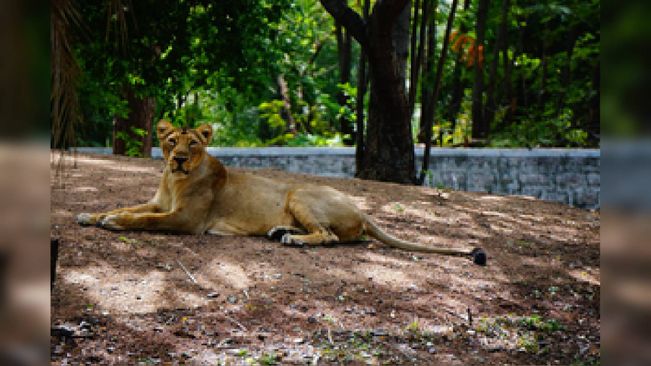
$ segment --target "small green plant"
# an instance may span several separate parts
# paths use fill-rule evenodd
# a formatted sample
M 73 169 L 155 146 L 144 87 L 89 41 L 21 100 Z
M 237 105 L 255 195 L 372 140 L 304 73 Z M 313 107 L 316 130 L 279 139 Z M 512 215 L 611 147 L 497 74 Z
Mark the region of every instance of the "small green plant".
M 356 102 L 357 90 L 357 86 L 349 83 L 342 84 L 340 83 L 336 85 L 340 91 L 345 95 L 347 99 L 347 103 L 339 108 L 336 118 L 338 119 L 342 118 L 352 122 L 356 122 L 356 116 L 354 108 L 351 106 L 355 106 Z
M 332 324 L 336 324 L 336 318 L 331 315 L 325 314 L 322 318 L 323 320 Z
M 395 203 L 393 206 L 393 208 L 396 212 L 401 213 L 402 213 L 406 210 L 405 209 L 400 203 Z
M 539 349 L 538 341 L 533 333 L 526 333 L 517 338 L 517 347 L 524 350 L 529 353 L 538 353 Z
M 405 330 L 410 333 L 415 334 L 419 334 L 421 333 L 420 326 L 419 322 L 416 319 L 406 326 Z
M 520 325 L 525 328 L 531 330 L 535 330 L 547 333 L 553 332 L 562 329 L 562 326 L 557 320 L 553 319 L 544 320 L 538 315 L 533 315 L 531 316 L 525 316 L 520 319 Z
M 142 149 L 143 143 L 142 139 L 147 135 L 147 131 L 143 129 L 135 127 L 131 127 L 131 135 L 123 131 L 119 131 L 116 135 L 116 139 L 122 140 L 125 144 L 125 155 L 132 157 L 137 157 L 142 156 Z
M 240 357 L 244 357 L 248 356 L 249 353 L 247 349 L 239 349 L 236 354 L 236 356 Z
M 137 242 L 137 240 L 136 239 L 132 239 L 128 238 L 125 236 L 120 236 L 118 239 L 123 242 L 127 244 L 136 244 Z
M 269 353 L 261 356 L 258 361 L 262 366 L 266 366 L 277 365 L 279 360 L 279 358 L 277 354 L 273 353 Z

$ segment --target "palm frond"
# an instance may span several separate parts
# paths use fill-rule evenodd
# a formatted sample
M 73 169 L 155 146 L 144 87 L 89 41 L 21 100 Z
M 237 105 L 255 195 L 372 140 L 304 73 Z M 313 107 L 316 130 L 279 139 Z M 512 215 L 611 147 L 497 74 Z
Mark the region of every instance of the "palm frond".
M 72 27 L 81 24 L 81 18 L 73 0 L 53 0 L 51 10 L 51 83 L 51 116 L 52 120 L 51 129 L 51 141 L 52 147 L 65 149 L 74 146 L 75 138 L 74 132 L 76 127 L 82 120 L 77 91 L 77 86 L 80 74 L 80 70 L 75 58 L 72 46 Z

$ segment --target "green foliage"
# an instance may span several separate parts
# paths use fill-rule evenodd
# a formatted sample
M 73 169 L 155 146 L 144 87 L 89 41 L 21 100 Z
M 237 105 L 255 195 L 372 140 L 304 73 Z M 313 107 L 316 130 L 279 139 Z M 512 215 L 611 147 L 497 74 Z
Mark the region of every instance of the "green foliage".
M 348 103 L 342 106 L 337 106 L 339 107 L 338 112 L 336 116 L 337 119 L 344 118 L 350 121 L 355 122 L 357 117 L 354 108 L 356 104 L 357 90 L 356 85 L 352 85 L 349 83 L 342 84 L 338 82 L 337 86 L 342 93 L 348 98 Z
M 130 112 L 124 95 L 153 96 L 157 100 L 155 120 L 167 116 L 178 126 L 193 126 L 209 122 L 215 129 L 213 144 L 224 146 L 337 146 L 351 138 L 340 134 L 340 119 L 355 122 L 356 85 L 350 83 L 339 84 L 338 59 L 333 20 L 317 0 L 251 0 L 224 3 L 202 0 L 190 2 L 144 0 L 135 2 L 121 14 L 109 13 L 105 2 L 78 2 L 79 12 L 87 24 L 76 31 L 75 54 L 82 70 L 78 93 L 85 121 L 77 132 L 79 145 L 110 146 L 114 118 L 126 118 Z M 508 69 L 499 54 L 495 88 L 496 110 L 489 137 L 489 146 L 502 147 L 570 146 L 582 147 L 598 145 L 599 114 L 595 110 L 599 100 L 598 76 L 600 49 L 599 2 L 578 0 L 541 2 L 526 0 L 511 3 L 509 11 L 507 55 L 511 65 Z M 460 75 L 462 96 L 459 111 L 450 112 L 456 53 L 451 53 L 443 66 L 442 86 L 433 131 L 435 141 L 443 146 L 461 145 L 469 141 L 472 129 L 471 84 L 474 79 L 474 69 L 461 59 Z M 500 2 L 490 2 L 483 55 L 486 74 L 493 59 L 501 17 Z M 473 1 L 469 10 L 459 12 L 453 28 L 458 32 L 464 24 L 468 39 L 473 39 L 477 5 Z M 619 104 L 607 99 L 602 106 L 609 116 L 627 116 Z M 286 112 L 278 89 L 278 78 L 281 74 L 286 84 L 290 108 Z M 439 1 L 436 22 L 443 25 L 450 9 L 448 3 Z M 134 155 L 139 146 L 131 133 L 116 135 L 130 146 L 129 153 Z M 351 80 L 356 80 L 359 45 L 353 41 Z M 340 92 L 348 98 L 348 105 L 340 106 L 336 98 Z M 622 84 L 630 83 L 635 74 L 623 72 Z M 443 32 L 436 32 L 437 54 L 441 49 Z M 359 12 L 361 3 L 352 2 L 351 7 Z M 296 123 L 290 130 L 287 122 L 289 117 Z M 513 94 L 507 99 L 507 88 Z M 624 122 L 619 130 L 627 130 Z
M 548 333 L 564 329 L 558 321 L 554 319 L 545 320 L 538 315 L 529 316 L 523 317 L 519 320 L 521 326 L 530 330 L 536 330 Z
M 556 116 L 554 112 L 547 112 L 537 120 L 526 121 L 508 126 L 502 131 L 495 133 L 491 141 L 491 146 L 496 147 L 549 147 L 554 146 L 583 147 L 587 145 L 587 132 L 572 125 L 572 111 L 566 108 L 561 115 Z
M 498 339 L 507 344 L 512 344 L 515 348 L 528 353 L 535 353 L 539 354 L 547 351 L 546 347 L 540 345 L 548 344 L 553 335 L 551 333 L 564 330 L 564 326 L 556 319 L 546 319 L 537 314 L 521 316 L 516 316 L 512 314 L 492 318 L 480 318 L 474 330 L 489 338 Z
M 130 131 L 133 134 L 130 134 L 120 131 L 116 133 L 116 139 L 124 141 L 126 147 L 125 152 L 127 156 L 134 157 L 138 157 L 142 156 L 142 147 L 143 145 L 142 138 L 147 135 L 147 131 L 141 128 L 131 127 Z
M 285 125 L 285 121 L 282 117 L 281 114 L 284 104 L 282 100 L 273 100 L 269 102 L 264 102 L 259 105 L 260 117 L 266 120 L 267 125 L 271 128 L 276 129 L 283 129 Z
M 273 353 L 269 353 L 262 355 L 258 360 L 259 364 L 263 366 L 268 366 L 277 365 L 279 361 L 279 358 L 277 354 Z
M 405 327 L 405 331 L 415 335 L 419 335 L 421 331 L 421 327 L 418 321 L 419 320 L 415 320 L 413 321 Z
M 247 349 L 241 349 L 237 351 L 236 355 L 239 357 L 245 357 L 249 355 L 249 353 Z

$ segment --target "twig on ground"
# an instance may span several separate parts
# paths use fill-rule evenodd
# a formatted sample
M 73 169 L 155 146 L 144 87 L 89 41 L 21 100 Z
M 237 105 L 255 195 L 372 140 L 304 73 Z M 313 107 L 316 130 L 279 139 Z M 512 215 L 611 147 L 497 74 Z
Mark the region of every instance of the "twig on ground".
M 327 336 L 330 343 L 332 345 L 334 344 L 331 332 L 331 330 L 328 326 L 327 331 Z
M 226 318 L 235 324 L 243 331 L 248 331 L 248 330 L 245 326 L 235 319 L 227 315 L 224 315 Z
M 471 328 L 473 324 L 473 320 L 472 313 L 469 307 L 467 309 L 467 313 L 469 325 Z
M 176 260 L 177 263 L 190 279 L 195 285 L 198 285 L 198 283 L 194 276 L 190 273 L 184 265 L 178 260 Z
M 217 349 L 224 348 L 224 346 L 232 341 L 230 338 L 225 338 L 219 342 L 216 346 Z

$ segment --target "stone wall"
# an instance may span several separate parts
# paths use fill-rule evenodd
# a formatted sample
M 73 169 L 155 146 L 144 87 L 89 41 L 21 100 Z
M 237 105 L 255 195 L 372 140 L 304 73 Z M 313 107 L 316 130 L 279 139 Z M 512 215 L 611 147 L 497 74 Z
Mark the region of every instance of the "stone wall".
M 583 208 L 600 208 L 600 150 L 588 149 L 452 149 L 432 149 L 430 167 L 426 182 L 430 186 L 451 188 L 457 190 L 485 192 L 506 195 L 528 195 L 545 200 L 556 201 Z M 209 153 L 219 158 L 228 166 L 255 168 L 274 168 L 299 173 L 339 177 L 353 177 L 355 169 L 354 148 L 284 148 L 280 147 L 260 148 L 221 148 L 209 147 Z M 422 149 L 417 149 L 417 166 L 419 170 L 422 160 Z M 155 158 L 161 158 L 161 152 L 155 147 L 151 155 Z M 78 148 L 79 152 L 104 152 L 97 149 L 90 149 Z
M 428 185 L 451 188 L 457 190 L 485 192 L 498 194 L 531 196 L 545 200 L 560 202 L 583 208 L 600 208 L 600 154 L 598 150 L 548 149 L 523 150 L 519 149 L 438 149 L 433 151 L 429 166 L 431 172 L 428 177 Z

